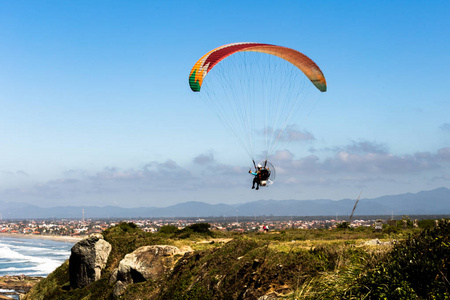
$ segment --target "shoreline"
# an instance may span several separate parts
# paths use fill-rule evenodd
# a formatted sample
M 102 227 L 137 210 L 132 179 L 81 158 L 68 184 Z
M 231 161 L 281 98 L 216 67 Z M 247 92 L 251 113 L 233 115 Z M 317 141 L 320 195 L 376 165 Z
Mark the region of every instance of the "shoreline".
M 76 243 L 81 240 L 85 238 L 85 236 L 78 237 L 68 236 L 48 235 L 33 235 L 29 234 L 11 233 L 0 233 L 0 238 L 3 237 L 15 238 L 26 239 L 39 239 L 56 241 L 63 242 L 67 242 Z
M 0 277 L 0 299 L 13 299 L 20 298 L 20 295 L 26 294 L 34 285 L 41 281 L 45 277 L 36 276 L 14 275 L 5 275 Z M 12 298 L 11 296 L 16 296 L 16 298 Z

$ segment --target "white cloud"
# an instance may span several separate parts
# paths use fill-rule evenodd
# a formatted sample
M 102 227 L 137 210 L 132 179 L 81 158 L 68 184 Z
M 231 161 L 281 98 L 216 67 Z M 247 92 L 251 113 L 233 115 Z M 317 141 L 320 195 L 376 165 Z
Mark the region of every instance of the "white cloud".
M 310 141 L 315 140 L 315 137 L 309 132 L 305 130 L 304 131 L 300 130 L 295 126 L 290 125 L 281 132 L 277 131 L 276 135 L 280 137 L 280 141 L 297 142 Z
M 185 199 L 213 202 L 227 202 L 223 198 L 236 199 L 231 195 L 241 195 L 246 186 L 251 184 L 251 178 L 248 174 L 248 166 L 231 165 L 218 162 L 211 153 L 197 155 L 189 165 L 179 165 L 174 159 L 161 162 L 153 161 L 137 168 L 124 169 L 115 167 L 106 167 L 96 172 L 90 172 L 83 170 L 69 170 L 62 173 L 60 178 L 28 186 L 4 189 L 0 194 L 5 199 L 16 201 L 24 201 L 63 205 L 73 204 L 73 198 L 91 205 L 113 201 L 131 206 L 135 203 L 144 203 L 151 206 L 157 197 L 171 198 L 173 202 L 181 202 Z M 279 191 L 272 195 L 280 199 L 293 198 L 295 194 L 317 189 L 322 196 L 321 191 L 370 188 L 388 186 L 407 186 L 416 181 L 435 185 L 449 181 L 450 148 L 442 148 L 434 152 L 419 152 L 411 154 L 397 155 L 389 153 L 386 146 L 372 142 L 360 141 L 333 148 L 334 151 L 323 157 L 312 155 L 296 158 L 292 152 L 285 150 L 277 152 L 270 160 L 275 166 L 277 176 L 275 185 L 263 193 L 258 194 L 252 193 L 251 197 L 264 197 L 269 191 Z M 253 199 L 246 196 L 246 201 Z M 151 203 L 146 199 L 153 199 Z
M 351 153 L 372 153 L 385 154 L 389 151 L 388 150 L 386 145 L 374 142 L 365 141 L 361 141 L 357 142 L 353 140 L 351 144 L 344 147 L 345 151 L 347 151 Z
M 281 178 L 288 178 L 285 183 L 302 183 L 310 182 L 306 185 L 321 185 L 328 187 L 334 184 L 356 183 L 363 184 L 374 182 L 380 182 L 385 178 L 392 182 L 396 181 L 406 183 L 411 180 L 407 178 L 417 177 L 421 174 L 448 172 L 450 159 L 450 148 L 444 148 L 440 149 L 434 153 L 428 152 L 418 152 L 413 154 L 397 155 L 388 152 L 387 147 L 381 144 L 366 142 L 353 142 L 348 145 L 334 148 L 331 154 L 324 157 L 316 155 L 311 155 L 299 158 L 295 158 L 293 154 L 288 151 L 279 151 L 274 156 L 275 166 L 279 175 L 279 181 L 283 182 Z
M 212 153 L 207 153 L 209 154 L 201 154 L 194 158 L 193 160 L 195 164 L 204 165 L 209 165 L 214 163 L 215 162 L 214 157 Z
M 29 173 L 28 175 L 25 171 L 19 170 L 17 171 L 0 171 L 0 175 L 7 177 L 29 177 Z
M 286 150 L 280 150 L 282 151 L 277 151 L 273 157 L 273 160 L 276 161 L 290 161 L 292 160 L 294 156 L 293 155 L 290 151 Z
M 439 149 L 437 153 L 438 159 L 442 161 L 450 162 L 450 147 L 446 147 L 446 148 Z
M 273 137 L 275 141 L 278 140 L 284 142 L 302 142 L 316 140 L 313 134 L 305 130 L 301 130 L 295 125 L 290 125 L 283 129 L 276 129 L 268 127 L 258 132 L 260 135 L 265 136 Z

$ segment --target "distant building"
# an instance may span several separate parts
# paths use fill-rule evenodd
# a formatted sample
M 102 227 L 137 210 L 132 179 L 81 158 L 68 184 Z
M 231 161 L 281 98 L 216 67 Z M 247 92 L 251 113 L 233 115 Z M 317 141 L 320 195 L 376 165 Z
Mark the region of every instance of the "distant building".
M 383 221 L 381 219 L 377 219 L 379 220 L 376 220 L 374 224 L 375 230 L 377 232 L 381 232 L 382 230 Z

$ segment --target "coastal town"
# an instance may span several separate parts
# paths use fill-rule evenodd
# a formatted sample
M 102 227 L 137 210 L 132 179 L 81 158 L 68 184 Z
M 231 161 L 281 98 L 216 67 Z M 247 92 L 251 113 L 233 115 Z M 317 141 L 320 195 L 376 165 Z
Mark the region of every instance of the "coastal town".
M 131 222 L 135 224 L 144 231 L 153 233 L 158 231 L 161 227 L 169 225 L 175 226 L 181 229 L 196 223 L 209 223 L 212 230 L 239 232 L 243 233 L 248 232 L 255 232 L 267 230 L 273 230 L 277 231 L 291 229 L 332 229 L 337 227 L 341 223 L 349 220 L 334 218 L 311 219 L 307 220 L 298 218 L 285 218 L 281 217 L 277 218 L 249 217 L 236 217 L 234 218 L 218 218 L 204 219 L 200 218 L 166 219 L 81 219 L 74 220 L 64 219 L 17 220 L 4 220 L 0 221 L 0 234 L 18 234 L 32 236 L 55 236 L 82 237 L 94 233 L 99 233 L 122 222 Z M 376 219 L 357 219 L 350 222 L 349 227 L 373 227 L 375 223 Z M 382 220 L 384 223 L 388 220 Z

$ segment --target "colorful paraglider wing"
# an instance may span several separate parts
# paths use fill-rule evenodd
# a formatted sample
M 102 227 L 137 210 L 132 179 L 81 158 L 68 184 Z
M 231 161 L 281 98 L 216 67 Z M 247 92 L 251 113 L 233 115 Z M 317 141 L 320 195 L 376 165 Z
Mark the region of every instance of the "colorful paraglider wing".
M 288 48 L 274 45 L 258 43 L 235 43 L 219 47 L 207 53 L 196 62 L 189 75 L 189 83 L 192 91 L 196 92 L 200 91 L 203 80 L 207 74 L 217 63 L 236 52 L 249 51 L 265 53 L 277 56 L 291 63 L 300 69 L 308 78 L 321 92 L 325 92 L 327 88 L 325 79 L 323 74 L 319 67 L 309 58 L 305 55 L 295 50 Z

